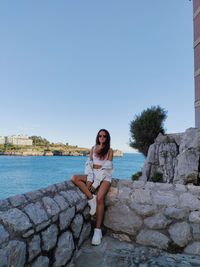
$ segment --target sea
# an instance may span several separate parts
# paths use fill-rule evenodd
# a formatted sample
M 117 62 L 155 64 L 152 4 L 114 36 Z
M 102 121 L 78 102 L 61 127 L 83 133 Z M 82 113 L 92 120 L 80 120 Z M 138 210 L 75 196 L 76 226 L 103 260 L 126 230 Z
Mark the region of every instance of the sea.
M 28 157 L 12 156 L 0 156 L 0 199 L 4 199 L 8 197 L 32 191 L 37 189 L 46 187 L 53 184 L 65 181 L 70 179 L 73 174 L 84 174 L 84 168 L 87 157 L 85 156 L 32 156 Z M 131 176 L 142 169 L 144 162 L 144 156 L 139 153 L 126 153 L 121 157 L 114 157 L 113 161 L 114 167 L 113 178 L 124 179 L 131 180 Z

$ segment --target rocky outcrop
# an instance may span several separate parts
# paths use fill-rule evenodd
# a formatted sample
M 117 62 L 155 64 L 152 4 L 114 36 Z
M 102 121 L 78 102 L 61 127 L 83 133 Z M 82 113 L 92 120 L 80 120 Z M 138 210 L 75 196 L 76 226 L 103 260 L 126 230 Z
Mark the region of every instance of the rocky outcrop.
M 86 198 L 71 182 L 64 182 L 59 184 L 53 185 L 46 188 L 9 198 L 4 200 L 0 200 L 0 266 L 31 267 L 46 267 L 50 266 L 57 267 L 66 266 L 72 258 L 75 251 L 82 245 L 83 241 L 89 237 L 91 230 L 89 211 Z
M 165 135 L 159 134 L 154 143 L 150 146 L 147 157 L 145 162 L 140 180 L 147 181 L 155 181 L 159 177 L 163 182 L 172 183 L 189 184 L 187 183 L 199 184 L 199 177 L 200 145 L 200 129 L 194 128 L 188 128 L 184 133 L 176 134 L 169 134 Z
M 107 208 L 105 213 L 104 226 L 110 230 L 112 236 L 124 241 L 135 242 L 142 245 L 155 247 L 169 251 L 184 252 L 186 253 L 200 255 L 200 187 L 192 185 L 168 184 L 138 181 L 133 182 L 122 180 L 115 180 L 107 196 L 106 203 Z
M 119 157 L 123 156 L 123 152 L 120 150 L 117 149 L 113 150 L 113 156 L 115 157 Z

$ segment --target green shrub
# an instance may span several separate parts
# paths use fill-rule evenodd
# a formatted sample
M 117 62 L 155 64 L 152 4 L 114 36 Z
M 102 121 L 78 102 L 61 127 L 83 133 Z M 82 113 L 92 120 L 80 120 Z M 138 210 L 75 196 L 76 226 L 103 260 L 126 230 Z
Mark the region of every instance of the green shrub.
M 140 171 L 132 175 L 131 179 L 134 181 L 138 180 L 139 178 L 142 174 L 142 172 Z
M 159 172 L 156 172 L 153 177 L 152 176 L 150 180 L 154 182 L 159 182 L 160 183 L 164 182 L 163 179 L 163 174 Z
M 167 112 L 159 106 L 152 106 L 152 107 L 145 110 L 140 114 L 136 116 L 134 120 L 130 122 L 130 132 L 131 136 L 129 144 L 132 148 L 136 148 L 137 149 L 146 156 L 147 156 L 148 150 L 150 145 L 154 143 L 154 140 L 158 135 L 160 133 L 164 134 L 164 130 L 163 123 L 167 116 Z

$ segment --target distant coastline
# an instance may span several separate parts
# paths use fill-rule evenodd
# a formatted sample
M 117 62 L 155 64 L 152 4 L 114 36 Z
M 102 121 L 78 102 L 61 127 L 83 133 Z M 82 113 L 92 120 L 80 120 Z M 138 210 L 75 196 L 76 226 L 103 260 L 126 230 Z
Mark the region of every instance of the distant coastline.
M 17 136 L 13 135 L 13 136 L 0 137 L 0 155 L 5 156 L 85 156 L 89 155 L 90 151 L 90 149 L 86 148 L 82 148 L 77 146 L 69 145 L 69 143 L 64 144 L 62 143 L 53 143 L 49 142 L 46 138 L 42 138 L 41 136 L 31 136 L 31 137 L 20 135 Z M 114 156 L 119 157 L 123 156 L 123 152 L 121 150 L 115 149 L 114 152 Z
M 17 147 L 16 149 L 12 148 L 11 150 L 9 149 L 2 151 L 0 147 L 0 156 L 88 156 L 90 151 L 90 149 L 84 148 L 78 148 L 80 147 L 72 148 L 67 148 L 66 146 L 65 150 L 63 147 L 59 148 L 57 146 L 56 150 L 54 147 L 50 149 L 51 148 L 27 148 L 23 148 Z M 123 156 L 123 152 L 120 150 L 116 150 L 118 149 L 114 150 L 114 157 L 119 157 Z

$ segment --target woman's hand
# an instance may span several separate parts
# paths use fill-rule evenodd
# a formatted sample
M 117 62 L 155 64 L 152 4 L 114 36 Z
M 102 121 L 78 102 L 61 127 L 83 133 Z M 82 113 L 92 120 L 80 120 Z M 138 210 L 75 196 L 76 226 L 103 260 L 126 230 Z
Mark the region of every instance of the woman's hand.
M 88 181 L 87 180 L 86 185 L 89 191 L 91 191 L 92 183 L 93 182 Z
M 90 190 L 91 193 L 94 193 L 96 189 L 91 185 Z

